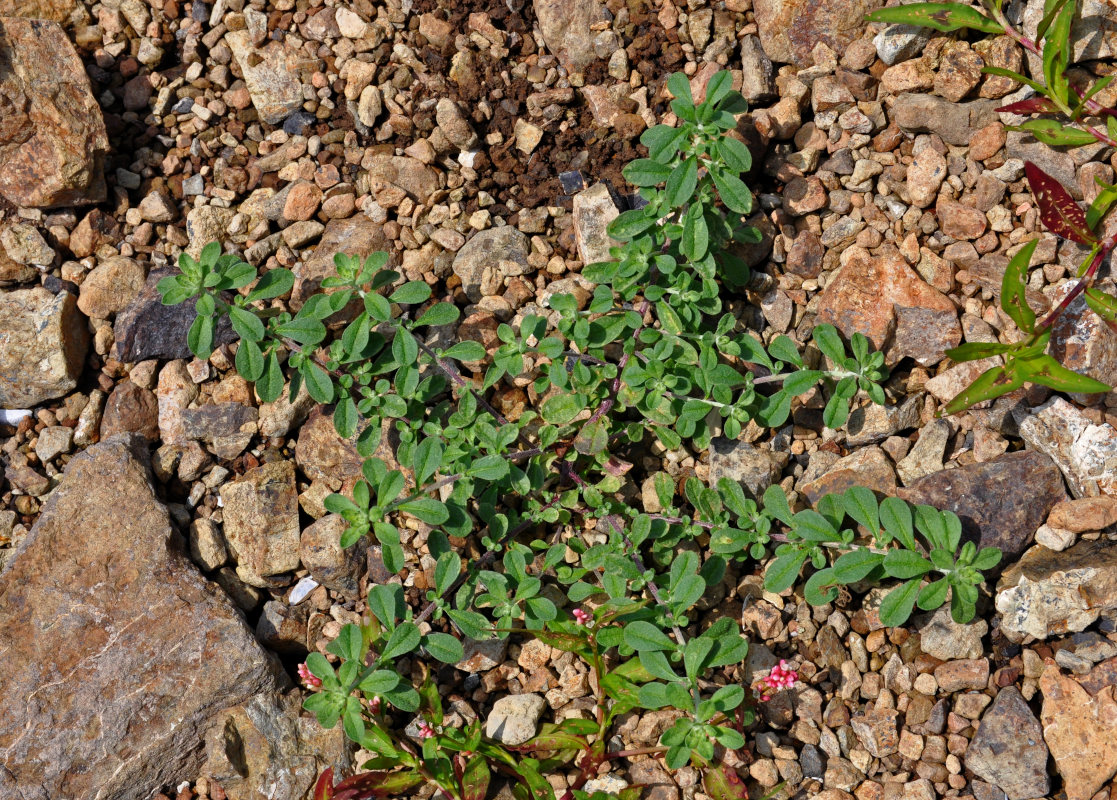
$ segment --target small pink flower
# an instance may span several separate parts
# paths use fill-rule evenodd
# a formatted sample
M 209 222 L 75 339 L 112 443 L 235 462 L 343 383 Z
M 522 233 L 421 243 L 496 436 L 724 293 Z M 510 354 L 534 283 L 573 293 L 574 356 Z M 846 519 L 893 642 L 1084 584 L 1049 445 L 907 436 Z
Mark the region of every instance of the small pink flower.
M 426 721 L 420 721 L 418 728 L 418 735 L 420 739 L 427 739 L 435 736 L 435 732 Z
M 374 697 L 366 701 L 367 707 L 372 714 L 376 714 L 380 712 L 381 708 L 381 699 L 375 695 Z
M 313 675 L 305 663 L 300 663 L 297 669 L 298 675 L 306 687 L 312 689 L 320 688 L 322 684 L 321 679 Z
M 786 660 L 781 659 L 778 665 L 773 668 L 767 677 L 762 679 L 757 686 L 756 691 L 763 692 L 788 688 L 792 688 L 799 678 L 796 670 L 790 669 Z M 770 699 L 770 694 L 760 694 L 760 701 L 766 701 Z
M 576 622 L 580 625 L 587 625 L 592 618 L 589 613 L 580 608 L 575 608 L 572 613 Z

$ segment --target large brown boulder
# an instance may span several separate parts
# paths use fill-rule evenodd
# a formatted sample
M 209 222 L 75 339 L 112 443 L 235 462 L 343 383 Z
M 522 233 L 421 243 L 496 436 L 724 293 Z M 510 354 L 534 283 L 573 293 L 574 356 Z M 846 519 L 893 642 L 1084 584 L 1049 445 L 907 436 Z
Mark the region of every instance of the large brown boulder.
M 201 576 L 185 554 L 165 508 L 154 494 L 145 439 L 130 434 L 113 437 L 74 457 L 34 528 L 0 574 L 0 647 L 6 676 L 0 683 L 0 797 L 24 800 L 63 798 L 145 800 L 161 787 L 197 777 L 203 761 L 203 739 L 212 716 L 259 693 L 282 689 L 287 682 L 274 657 L 263 651 L 228 596 Z
M 102 115 L 82 63 L 60 24 L 38 19 L 0 17 L 0 194 L 15 205 L 45 208 L 99 203 L 107 197 L 103 166 L 109 143 Z

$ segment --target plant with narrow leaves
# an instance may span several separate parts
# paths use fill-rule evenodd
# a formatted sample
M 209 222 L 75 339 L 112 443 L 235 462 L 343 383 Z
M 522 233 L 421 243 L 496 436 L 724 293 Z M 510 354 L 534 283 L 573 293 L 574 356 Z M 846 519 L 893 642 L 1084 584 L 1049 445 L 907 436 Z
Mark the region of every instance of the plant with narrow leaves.
M 942 413 L 956 413 L 983 401 L 992 400 L 1032 382 L 1066 392 L 1095 393 L 1111 391 L 1110 385 L 1067 368 L 1046 351 L 1051 338 L 1054 324 L 1076 298 L 1084 293 L 1087 306 L 1111 327 L 1117 326 L 1117 299 L 1092 285 L 1101 265 L 1117 243 L 1117 235 L 1103 238 L 1098 234 L 1099 223 L 1117 200 L 1117 187 L 1099 182 L 1101 190 L 1085 212 L 1058 182 L 1029 161 L 1025 166 L 1026 176 L 1038 205 L 1042 222 L 1052 232 L 1090 249 L 1077 272 L 1078 280 L 1055 308 L 1040 320 L 1027 301 L 1028 273 L 1038 240 L 1034 239 L 1022 246 L 1009 262 L 1002 280 L 1000 303 L 1003 310 L 1024 336 L 1017 342 L 966 343 L 946 351 L 949 357 L 959 362 L 997 357 L 1003 362 L 987 369 L 969 386 L 947 404 Z
M 1058 115 L 1069 121 L 1064 122 L 1048 117 L 1030 120 L 1009 128 L 1028 132 L 1038 140 L 1052 146 L 1081 146 L 1096 142 L 1117 147 L 1117 109 L 1102 106 L 1094 98 L 1113 81 L 1114 75 L 1107 75 L 1088 87 L 1081 87 L 1066 74 L 1073 52 L 1071 32 L 1076 6 L 1075 0 L 1045 0 L 1044 13 L 1033 40 L 1014 27 L 1004 14 L 1004 0 L 982 0 L 983 11 L 963 3 L 951 2 L 912 3 L 877 10 L 866 16 L 869 21 L 917 25 L 945 32 L 968 29 L 986 33 L 1008 35 L 1042 63 L 1042 72 L 1033 79 L 1001 67 L 985 66 L 983 72 L 1012 79 L 1035 90 L 1035 96 L 1000 107 L 997 111 L 1023 115 Z M 1104 123 L 1091 122 L 1090 118 L 1104 118 Z
M 881 622 L 890 627 L 904 625 L 916 605 L 926 611 L 938 608 L 950 597 L 952 619 L 961 624 L 973 619 L 983 574 L 1000 563 L 1001 551 L 994 547 L 977 548 L 973 541 L 962 542 L 962 524 L 955 514 L 925 505 L 912 506 L 893 496 L 878 502 L 874 492 L 859 486 L 842 493 L 822 496 L 814 508 L 792 513 L 783 490 L 773 485 L 764 494 L 765 511 L 789 529 L 764 577 L 767 590 L 780 593 L 797 583 L 801 569 L 808 561 L 814 570 L 804 585 L 804 599 L 817 606 L 836 600 L 840 586 L 864 582 L 877 583 L 887 578 L 904 581 L 884 596 L 879 611 Z M 831 561 L 830 556 L 835 551 L 844 551 Z M 847 520 L 861 528 L 847 527 Z

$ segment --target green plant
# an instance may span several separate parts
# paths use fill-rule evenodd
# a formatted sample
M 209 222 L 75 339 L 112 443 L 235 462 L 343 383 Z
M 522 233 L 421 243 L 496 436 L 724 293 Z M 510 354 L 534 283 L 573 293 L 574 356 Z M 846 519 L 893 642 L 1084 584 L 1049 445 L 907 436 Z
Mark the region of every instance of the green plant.
M 209 244 L 198 261 L 182 256 L 182 274 L 159 283 L 167 304 L 193 299 L 200 318 L 189 344 L 198 357 L 209 356 L 216 319 L 227 313 L 240 339 L 234 365 L 265 402 L 280 397 L 288 370 L 292 398 L 304 385 L 314 401 L 333 405 L 333 425 L 363 456 L 362 477 L 348 495 L 332 494 L 324 505 L 349 523 L 342 544 L 368 536 L 378 544 L 390 572 L 413 566 L 402 545 L 401 520 L 412 516 L 429 527 L 424 544 L 433 564 L 426 606 L 417 613 L 404 605 L 399 587 L 378 586 L 370 593 L 368 622 L 346 627 L 325 656 L 311 655 L 306 670 L 320 690 L 306 702 L 326 726 L 341 721 L 348 736 L 377 755 L 360 774 L 335 785 L 330 774 L 319 786 L 323 799 L 381 796 L 427 781 L 455 800 L 481 800 L 494 772 L 512 777 L 519 798 L 553 800 L 545 772 L 574 759 L 582 776 L 560 800 L 577 800 L 583 784 L 605 760 L 633 754 L 606 750 L 610 724 L 624 710 L 673 706 L 685 713 L 655 749 L 674 768 L 690 762 L 704 769 L 706 791 L 719 800 L 746 796 L 735 772 L 716 760 L 716 747 L 742 748 L 752 702 L 724 671 L 744 658 L 748 645 L 731 619 L 703 628 L 697 613 L 710 588 L 723 581 L 728 562 L 764 560 L 775 541 L 796 548 L 803 518 L 777 514 L 725 478 L 712 488 L 692 476 L 679 485 L 666 472 L 651 475 L 656 503 L 645 507 L 628 475 L 646 448 L 706 450 L 715 435 L 738 437 L 749 422 L 772 428 L 788 421 L 795 397 L 820 392 L 827 426 L 842 426 L 857 396 L 885 403 L 883 355 L 856 333 L 847 345 L 832 325 L 813 328 L 813 346 L 801 349 L 786 335 L 764 343 L 723 307 L 721 296 L 747 280 L 747 265 L 728 251 L 732 242 L 757 240 L 744 220 L 753 198 L 738 176 L 752 164 L 748 149 L 730 134 L 745 103 L 722 72 L 709 79 L 704 102 L 695 104 L 682 74 L 668 79 L 680 127 L 655 126 L 642 137 L 652 156 L 625 167 L 647 204 L 612 221 L 615 261 L 588 265 L 583 274 L 597 285 L 588 299 L 562 293 L 496 330 L 498 343 L 487 349 L 475 340 L 441 345 L 460 312 L 451 302 L 435 302 L 431 286 L 387 269 L 388 256 L 335 256 L 336 273 L 293 314 L 270 302 L 293 288 L 293 274 L 282 268 L 266 272 L 250 290 L 256 270 Z M 576 654 L 594 671 L 598 688 L 596 718 L 548 726 L 531 743 L 513 748 L 486 739 L 478 725 L 447 729 L 436 690 L 418 659 L 423 654 L 451 663 L 462 653 L 453 630 L 472 639 L 522 634 Z M 422 714 L 425 738 L 419 744 L 400 732 L 399 714 Z M 503 413 L 502 397 L 523 390 L 529 402 L 520 413 Z M 377 449 L 388 425 L 398 441 L 393 456 Z M 466 561 L 454 540 L 470 542 L 482 556 Z M 854 547 L 845 531 L 825 546 Z M 789 535 L 774 530 L 777 521 L 793 525 Z
M 1029 132 L 1038 140 L 1053 146 L 1081 146 L 1095 142 L 1117 147 L 1117 110 L 1102 106 L 1093 99 L 1112 82 L 1114 75 L 1107 75 L 1085 89 L 1066 75 L 1072 55 L 1071 29 L 1076 5 L 1074 0 L 1045 0 L 1045 13 L 1038 26 L 1035 40 L 1030 39 L 1010 23 L 1004 13 L 1004 0 L 981 0 L 984 13 L 965 3 L 915 3 L 880 9 L 866 16 L 870 21 L 918 25 L 945 32 L 968 29 L 991 34 L 1005 34 L 1042 61 L 1042 74 L 1033 79 L 1003 68 L 985 66 L 984 73 L 1010 78 L 1036 91 L 1036 96 L 1007 105 L 996 110 L 1018 114 L 1062 115 L 1068 122 L 1047 118 L 1030 120 L 1011 128 Z M 1090 117 L 1105 117 L 1104 131 L 1086 121 Z
M 1025 166 L 1027 178 L 1039 207 L 1042 221 L 1051 232 L 1090 248 L 1077 273 L 1078 281 L 1050 313 L 1038 320 L 1026 299 L 1027 275 L 1038 240 L 1029 241 L 1010 260 L 1002 280 L 1000 302 L 1003 310 L 1024 335 L 1019 341 L 1006 343 L 967 343 L 947 351 L 949 358 L 961 362 L 1000 356 L 1004 363 L 990 367 L 942 409 L 947 414 L 959 412 L 979 402 L 999 397 L 1030 382 L 1069 392 L 1094 393 L 1111 391 L 1110 385 L 1068 369 L 1046 352 L 1054 323 L 1083 292 L 1088 307 L 1112 327 L 1117 323 L 1117 299 L 1092 285 L 1099 268 L 1117 243 L 1117 235 L 1102 239 L 1097 232 L 1101 220 L 1117 200 L 1117 187 L 1102 183 L 1100 192 L 1085 213 L 1056 180 L 1028 161 Z

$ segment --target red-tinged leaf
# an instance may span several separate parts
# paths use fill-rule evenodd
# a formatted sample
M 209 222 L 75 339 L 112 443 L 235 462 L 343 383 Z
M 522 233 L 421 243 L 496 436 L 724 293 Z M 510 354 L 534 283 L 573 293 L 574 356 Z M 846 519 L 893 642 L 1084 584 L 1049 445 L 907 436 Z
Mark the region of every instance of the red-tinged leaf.
M 1046 173 L 1032 162 L 1025 162 L 1025 172 L 1029 185 L 1036 199 L 1042 221 L 1048 230 L 1060 236 L 1084 245 L 1093 245 L 1097 240 L 1087 225 L 1086 214 L 1073 198 L 1056 179 Z
M 588 744 L 585 738 L 553 730 L 548 732 L 541 733 L 522 745 L 514 746 L 509 746 L 509 749 L 522 752 L 533 752 L 540 751 L 555 752 L 567 750 L 583 750 L 587 748 Z
M 343 780 L 334 787 L 333 800 L 372 800 L 406 792 L 423 782 L 423 777 L 411 770 L 395 771 L 373 771 L 361 773 Z
M 605 471 L 614 476 L 620 477 L 627 473 L 632 468 L 633 464 L 615 456 L 611 456 L 607 463 L 604 466 Z
M 461 778 L 462 800 L 485 800 L 490 782 L 491 776 L 488 764 L 485 756 L 478 754 L 471 758 L 466 765 Z
M 333 767 L 327 767 L 321 774 L 315 786 L 313 800 L 332 800 L 334 795 L 333 790 Z
M 703 784 L 706 794 L 715 800 L 749 800 L 748 788 L 735 769 L 724 764 L 720 764 L 706 770 L 703 779 Z
M 996 111 L 1021 115 L 1036 113 L 1056 113 L 1060 110 L 1050 99 L 1040 96 L 1036 96 L 997 108 Z
M 588 645 L 588 637 L 562 632 L 542 629 L 531 633 L 544 644 L 553 648 L 569 652 L 580 653 L 586 650 Z

